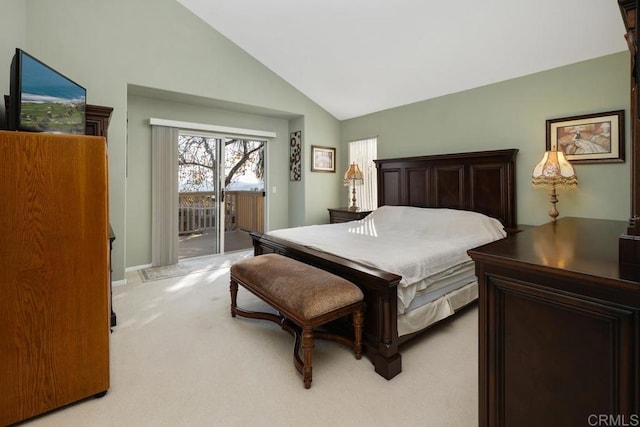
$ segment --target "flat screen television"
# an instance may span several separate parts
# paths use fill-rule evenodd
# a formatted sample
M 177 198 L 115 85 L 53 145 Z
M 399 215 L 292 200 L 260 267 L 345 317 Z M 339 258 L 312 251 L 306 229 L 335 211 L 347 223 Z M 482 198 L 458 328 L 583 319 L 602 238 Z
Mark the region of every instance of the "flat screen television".
M 85 134 L 86 112 L 86 89 L 22 50 L 17 48 L 11 64 L 10 91 L 9 103 L 7 113 L 8 129 L 13 130 L 57 133 L 74 134 Z

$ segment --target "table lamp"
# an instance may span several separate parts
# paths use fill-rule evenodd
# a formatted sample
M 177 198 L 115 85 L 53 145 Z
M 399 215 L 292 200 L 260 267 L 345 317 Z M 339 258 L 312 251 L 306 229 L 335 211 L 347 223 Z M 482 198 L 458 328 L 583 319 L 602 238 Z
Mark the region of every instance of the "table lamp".
M 352 204 L 349 208 L 350 211 L 355 211 L 359 209 L 356 203 L 356 185 L 363 185 L 364 181 L 362 172 L 354 161 L 349 167 L 344 175 L 344 181 L 343 179 L 344 186 L 352 185 Z
M 551 201 L 552 207 L 548 215 L 555 221 L 559 214 L 556 205 L 558 201 L 556 192 L 556 188 L 562 188 L 571 189 L 576 188 L 578 183 L 574 168 L 565 157 L 563 151 L 546 151 L 541 161 L 534 167 L 532 175 L 532 184 L 534 188 L 546 188 L 551 189 Z

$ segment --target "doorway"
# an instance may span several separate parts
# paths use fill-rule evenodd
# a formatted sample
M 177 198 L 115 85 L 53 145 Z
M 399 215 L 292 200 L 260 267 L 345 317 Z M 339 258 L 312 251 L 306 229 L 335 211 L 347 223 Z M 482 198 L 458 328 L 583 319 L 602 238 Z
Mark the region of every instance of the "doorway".
M 198 134 L 182 130 L 179 135 L 178 150 L 178 184 L 179 258 L 195 257 L 251 248 L 252 244 L 249 231 L 264 231 L 265 180 L 264 157 L 266 141 L 238 137 Z

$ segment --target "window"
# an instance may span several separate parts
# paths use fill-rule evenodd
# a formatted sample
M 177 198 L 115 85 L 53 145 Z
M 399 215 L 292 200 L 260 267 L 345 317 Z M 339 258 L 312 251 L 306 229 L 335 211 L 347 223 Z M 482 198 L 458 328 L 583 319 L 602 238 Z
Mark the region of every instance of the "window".
M 363 210 L 373 210 L 377 208 L 377 172 L 374 160 L 377 159 L 377 137 L 349 142 L 349 164 L 355 162 L 363 172 L 364 184 L 356 188 L 358 205 Z M 351 192 L 348 192 L 348 205 L 351 205 Z

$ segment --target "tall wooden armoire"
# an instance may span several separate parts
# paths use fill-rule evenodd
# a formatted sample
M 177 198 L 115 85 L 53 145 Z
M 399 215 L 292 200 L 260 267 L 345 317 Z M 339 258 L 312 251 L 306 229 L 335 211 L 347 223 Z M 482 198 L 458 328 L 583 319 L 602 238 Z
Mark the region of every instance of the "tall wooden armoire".
M 106 145 L 103 137 L 61 135 L 0 131 L 0 278 L 0 425 L 11 424 L 86 398 L 103 394 L 109 389 L 109 346 L 110 338 L 108 180 Z

